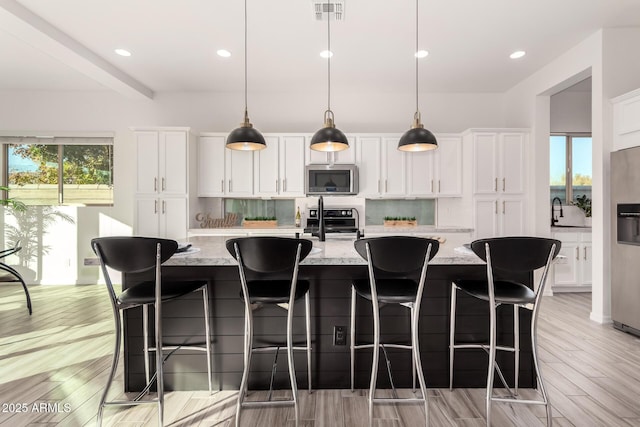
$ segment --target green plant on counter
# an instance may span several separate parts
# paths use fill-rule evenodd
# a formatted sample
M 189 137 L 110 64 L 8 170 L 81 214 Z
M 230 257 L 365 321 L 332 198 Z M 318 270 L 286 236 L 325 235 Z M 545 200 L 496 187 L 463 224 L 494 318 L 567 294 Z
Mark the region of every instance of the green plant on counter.
M 273 221 L 277 220 L 275 216 L 265 217 L 267 216 L 258 216 L 256 217 L 247 217 L 243 219 L 246 221 Z
M 384 219 L 386 221 L 415 221 L 416 219 L 416 217 L 415 216 L 409 217 L 397 217 L 385 216 Z
M 584 211 L 586 217 L 591 217 L 592 215 L 592 200 L 585 195 L 584 195 L 576 197 L 576 198 L 574 205 Z

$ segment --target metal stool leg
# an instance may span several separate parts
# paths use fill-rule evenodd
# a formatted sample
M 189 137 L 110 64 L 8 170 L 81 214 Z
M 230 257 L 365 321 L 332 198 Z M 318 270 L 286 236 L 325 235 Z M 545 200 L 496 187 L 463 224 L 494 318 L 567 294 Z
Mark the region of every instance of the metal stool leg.
M 350 325 L 350 366 L 351 386 L 351 390 L 353 393 L 354 389 L 355 369 L 354 365 L 355 349 L 355 327 L 356 293 L 355 289 L 352 285 L 351 292 L 351 302 Z
M 144 362 L 145 376 L 146 384 L 149 384 L 150 380 L 149 346 L 148 338 L 149 330 L 149 318 L 148 305 L 143 303 L 142 307 L 143 315 L 142 313 L 143 331 L 143 350 Z
M 452 282 L 451 293 L 451 298 L 450 321 L 450 330 L 449 351 L 450 355 L 449 364 L 449 388 L 451 392 L 453 386 L 453 382 L 455 342 L 455 333 L 456 313 L 457 287 Z
M 307 363 L 308 385 L 308 390 L 310 394 L 312 391 L 312 385 L 311 362 L 311 332 L 310 309 L 310 298 L 308 291 L 305 296 L 306 335 L 307 353 Z
M 411 310 L 412 317 L 411 328 L 412 356 L 413 365 L 417 368 L 417 374 L 422 396 L 424 400 L 425 416 L 425 425 L 429 427 L 429 404 L 426 383 L 422 367 L 420 356 L 418 328 L 419 318 L 412 305 Z
M 415 393 L 416 391 L 416 360 L 413 356 L 412 359 L 412 392 Z M 412 331 L 411 335 L 412 343 L 412 349 L 415 344 L 413 341 L 413 329 L 414 313 L 414 309 L 413 304 L 410 308 L 410 330 Z
M 486 423 L 487 427 L 491 426 L 490 425 L 492 400 L 495 369 L 496 343 L 496 309 L 495 304 L 490 304 L 490 327 L 489 350 L 488 372 L 487 376 L 486 395 Z
M 116 309 L 114 309 L 115 337 L 115 342 L 112 362 L 106 386 L 100 400 L 97 416 L 97 426 L 100 427 L 102 423 L 103 414 L 108 393 L 112 385 L 116 370 L 118 365 L 121 345 L 121 318 L 120 312 Z
M 209 393 L 212 394 L 212 374 L 211 370 L 212 364 L 211 350 L 212 348 L 211 344 L 210 323 L 209 303 L 208 292 L 208 284 L 201 288 L 203 293 L 203 302 L 205 322 L 205 337 L 206 349 L 207 363 L 208 385 Z
M 532 320 L 531 327 L 531 335 L 532 353 L 534 362 L 534 366 L 537 378 L 538 385 L 542 396 L 546 411 L 547 419 L 547 426 L 552 426 L 552 410 L 544 384 L 542 374 L 540 370 L 537 349 L 537 313 L 534 313 Z
M 294 307 L 292 305 L 288 307 L 287 322 L 287 353 L 289 373 L 292 393 L 292 397 L 294 404 L 295 419 L 296 425 L 298 425 L 299 419 L 299 413 L 298 394 L 293 355 L 293 339 L 292 335 L 293 321 L 293 315 Z
M 373 346 L 373 357 L 369 391 L 369 406 L 368 410 L 369 418 L 369 425 L 372 425 L 373 419 L 373 409 L 377 379 L 380 350 L 380 329 L 379 306 L 377 300 L 377 296 L 373 295 L 372 299 L 374 327 L 373 336 L 374 341 Z
M 248 378 L 250 368 L 253 343 L 253 319 L 250 307 L 249 310 L 245 310 L 245 325 L 244 332 L 245 330 L 244 345 L 244 367 L 240 387 L 239 389 L 236 410 L 236 427 L 240 427 L 240 417 L 242 405 L 247 390 Z
M 514 394 L 517 395 L 518 394 L 519 380 L 520 348 L 519 325 L 519 305 L 514 304 L 514 342 Z

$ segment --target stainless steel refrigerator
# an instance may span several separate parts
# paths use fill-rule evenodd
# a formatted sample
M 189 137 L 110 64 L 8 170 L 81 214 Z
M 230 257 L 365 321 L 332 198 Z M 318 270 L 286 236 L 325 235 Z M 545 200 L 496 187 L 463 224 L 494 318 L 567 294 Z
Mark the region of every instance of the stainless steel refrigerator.
M 612 270 L 611 279 L 611 307 L 612 319 L 616 328 L 635 334 L 640 336 L 640 146 L 611 153 L 611 175 L 612 225 L 611 266 Z

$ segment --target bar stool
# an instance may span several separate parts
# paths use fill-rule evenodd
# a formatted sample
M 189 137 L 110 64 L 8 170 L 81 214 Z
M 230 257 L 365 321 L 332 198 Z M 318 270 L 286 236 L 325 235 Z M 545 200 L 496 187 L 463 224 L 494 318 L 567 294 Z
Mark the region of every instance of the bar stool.
M 350 328 L 351 389 L 354 389 L 355 370 L 354 366 L 355 350 L 366 348 L 373 348 L 373 358 L 368 399 L 369 405 L 369 424 L 373 422 L 373 403 L 424 403 L 426 424 L 429 425 L 429 409 L 427 391 L 420 356 L 418 330 L 421 302 L 425 284 L 428 263 L 438 252 L 440 243 L 436 240 L 414 237 L 392 236 L 385 237 L 361 239 L 354 241 L 355 249 L 368 263 L 368 279 L 352 281 Z M 411 344 L 388 344 L 380 342 L 380 305 L 397 304 L 410 309 L 411 322 Z M 412 350 L 413 388 L 415 392 L 415 376 L 417 372 L 422 398 L 399 398 L 396 392 L 386 351 L 386 347 Z M 374 327 L 372 344 L 356 344 L 355 331 L 356 294 L 372 302 Z M 380 349 L 384 352 L 393 393 L 393 398 L 375 398 Z
M 305 350 L 307 355 L 308 390 L 312 390 L 309 282 L 305 280 L 298 280 L 299 263 L 311 252 L 312 244 L 311 240 L 279 237 L 248 237 L 231 239 L 226 242 L 226 247 L 230 254 L 237 260 L 241 285 L 241 296 L 245 304 L 244 349 L 244 366 L 236 410 L 236 426 L 240 426 L 240 415 L 242 407 L 251 407 L 269 405 L 293 404 L 297 426 L 299 419 L 299 410 L 293 350 Z M 277 367 L 277 358 L 280 346 L 253 347 L 253 310 L 255 306 L 263 304 L 276 305 L 287 310 L 286 348 L 292 395 L 292 400 L 272 400 L 271 395 L 274 377 Z M 266 401 L 244 401 L 248 386 L 248 378 L 253 352 L 275 351 L 275 357 L 271 376 L 269 393 Z M 292 333 L 293 325 L 293 312 L 295 301 L 305 296 L 306 346 L 294 346 Z
M 207 356 L 207 368 L 209 389 L 211 393 L 211 350 L 207 280 L 177 281 L 163 280 L 161 274 L 161 264 L 170 258 L 175 252 L 178 246 L 177 241 L 157 238 L 125 236 L 127 237 L 105 237 L 92 239 L 91 244 L 94 251 L 99 258 L 112 306 L 115 324 L 116 338 L 112 364 L 107 383 L 101 398 L 97 418 L 97 424 L 102 425 L 103 411 L 106 406 L 133 406 L 143 404 L 158 404 L 158 425 L 163 426 L 164 404 L 164 392 L 163 363 L 169 356 L 164 357 L 164 351 L 187 350 L 205 351 Z M 107 401 L 107 396 L 114 378 L 120 354 L 122 323 L 122 311 L 139 306 L 143 306 L 143 325 L 145 370 L 147 385 L 133 400 L 123 400 Z M 162 330 L 162 303 L 181 297 L 195 291 L 202 291 L 203 298 L 206 341 L 205 346 L 195 345 L 181 346 L 163 345 Z M 120 294 L 116 295 L 107 267 L 122 273 L 135 273 L 154 270 L 154 279 L 142 282 L 129 287 Z M 153 348 L 148 345 L 148 305 L 154 305 L 154 318 L 155 342 Z M 152 400 L 140 400 L 150 389 L 154 380 L 157 384 L 157 398 Z M 155 352 L 155 363 L 156 371 L 153 378 L 149 378 L 149 352 Z
M 554 239 L 531 237 L 504 237 L 476 240 L 471 244 L 471 248 L 477 256 L 487 262 L 487 280 L 457 280 L 452 283 L 450 323 L 450 390 L 453 386 L 454 350 L 459 349 L 480 348 L 486 351 L 489 356 L 486 389 L 486 424 L 490 425 L 492 401 L 501 402 L 545 405 L 548 425 L 552 424 L 551 408 L 540 371 L 537 353 L 537 322 L 540 304 L 546 282 L 549 266 L 560 250 L 561 242 Z M 455 334 L 456 297 L 458 289 L 471 296 L 488 302 L 490 308 L 489 343 L 466 343 L 456 342 Z M 531 341 L 534 365 L 537 381 L 541 395 L 541 400 L 526 400 L 517 398 L 520 347 L 519 342 L 519 307 L 532 310 L 531 329 Z M 497 330 L 496 326 L 497 308 L 501 305 L 512 305 L 514 320 L 514 346 L 497 345 L 496 340 Z M 514 352 L 514 390 L 510 389 L 496 360 L 496 350 Z M 531 272 L 544 267 L 538 286 L 535 292 L 526 285 L 514 280 L 495 278 L 494 269 L 498 270 L 501 277 L 508 276 L 509 272 L 516 273 Z M 510 396 L 505 398 L 492 396 L 495 371 Z

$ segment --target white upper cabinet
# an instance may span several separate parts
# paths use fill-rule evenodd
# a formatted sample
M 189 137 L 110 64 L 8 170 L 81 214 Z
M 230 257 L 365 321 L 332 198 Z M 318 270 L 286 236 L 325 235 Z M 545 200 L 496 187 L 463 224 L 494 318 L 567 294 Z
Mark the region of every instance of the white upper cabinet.
M 252 196 L 254 191 L 253 189 L 254 183 L 254 151 L 244 151 L 225 149 L 225 166 L 226 188 L 226 195 L 242 197 L 247 196 Z
M 462 138 L 458 135 L 436 135 L 438 142 L 438 149 L 422 152 L 406 152 L 408 167 L 408 195 L 416 197 L 422 196 L 431 197 L 460 197 L 462 193 Z
M 255 153 L 255 194 L 261 196 L 281 196 L 300 197 L 304 196 L 304 160 L 306 136 L 286 135 L 284 136 L 264 136 L 268 147 Z
M 359 171 L 359 194 L 366 197 L 405 197 L 407 188 L 406 183 L 406 156 L 404 152 L 397 150 L 398 137 L 359 137 L 357 141 L 357 163 Z
M 199 197 L 223 197 L 225 194 L 226 183 L 225 168 L 225 137 L 221 135 L 213 136 L 200 135 L 198 143 L 198 152 L 197 193 Z
M 474 153 L 473 190 L 475 194 L 523 194 L 525 185 L 525 171 L 526 165 L 524 157 L 528 136 L 527 132 L 480 132 L 472 131 L 471 135 Z
M 187 161 L 188 157 L 188 130 L 147 130 L 135 132 L 137 163 L 136 194 L 187 195 L 188 169 Z

